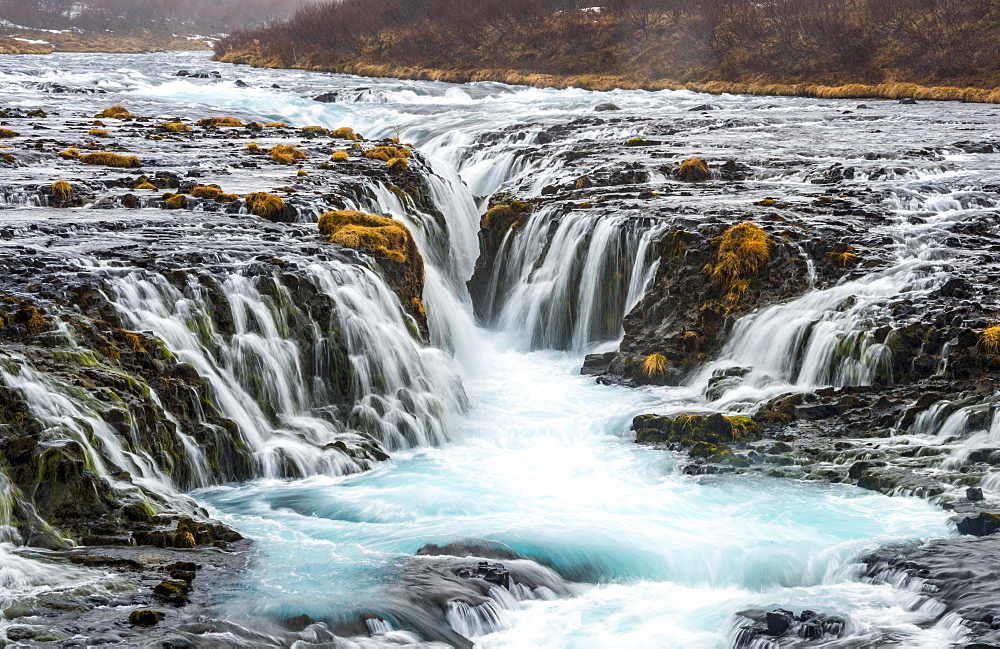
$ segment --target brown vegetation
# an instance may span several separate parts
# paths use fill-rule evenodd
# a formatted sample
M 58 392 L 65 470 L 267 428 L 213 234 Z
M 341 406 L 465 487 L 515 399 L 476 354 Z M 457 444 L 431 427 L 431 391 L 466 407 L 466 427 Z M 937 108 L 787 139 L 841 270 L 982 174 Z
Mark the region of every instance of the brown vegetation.
M 218 59 L 270 67 L 298 67 L 360 74 L 460 81 L 493 80 L 544 86 L 573 85 L 598 90 L 614 88 L 686 88 L 708 92 L 732 92 L 850 98 L 871 97 L 1000 101 L 1000 50 L 994 46 L 1000 36 L 1000 4 L 995 0 L 775 0 L 608 0 L 600 13 L 580 10 L 581 4 L 570 0 L 483 0 L 472 4 L 453 0 L 347 0 L 303 7 L 291 20 L 256 29 L 235 32 L 215 47 Z
M 137 168 L 142 166 L 141 162 L 138 157 L 104 152 L 86 154 L 79 156 L 79 160 L 85 164 L 98 165 L 120 168 Z
M 271 148 L 269 155 L 270 159 L 285 164 L 291 164 L 295 161 L 308 158 L 305 153 L 293 145 L 280 144 Z
M 275 218 L 284 212 L 286 208 L 285 202 L 278 196 L 262 192 L 255 192 L 247 195 L 244 200 L 244 204 L 249 212 L 260 217 L 271 220 Z
M 398 221 L 350 210 L 343 210 L 324 213 L 318 221 L 319 231 L 331 242 L 353 248 L 362 248 L 373 254 L 401 263 L 406 261 L 412 238 L 406 227 Z
M 99 113 L 94 117 L 98 118 L 129 119 L 133 115 L 124 106 L 117 104 L 104 109 L 101 113 Z

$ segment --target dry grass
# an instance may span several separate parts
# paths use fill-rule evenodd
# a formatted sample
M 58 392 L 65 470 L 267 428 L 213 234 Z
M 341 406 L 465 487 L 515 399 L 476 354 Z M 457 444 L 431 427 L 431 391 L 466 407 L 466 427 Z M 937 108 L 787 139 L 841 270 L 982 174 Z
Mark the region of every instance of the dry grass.
M 71 184 L 65 181 L 57 181 L 52 184 L 49 191 L 49 195 L 63 202 L 71 200 L 73 197 L 73 189 Z
M 8 139 L 20 136 L 20 134 L 10 129 L 0 128 L 0 139 Z
M 269 154 L 270 159 L 285 164 L 291 164 L 295 161 L 308 158 L 305 153 L 293 145 L 279 144 L 270 149 Z
M 336 162 L 345 162 L 349 161 L 350 157 L 347 151 L 338 151 L 333 153 L 331 157 L 331 161 Z
M 264 124 L 265 127 L 274 128 L 284 128 L 288 127 L 288 124 L 281 122 L 272 122 Z
M 59 153 L 58 155 L 63 158 L 68 159 L 80 159 L 81 153 L 78 148 L 70 147 Z
M 297 176 L 300 177 L 308 177 L 309 175 L 305 170 L 301 169 L 297 170 Z
M 262 151 L 261 147 L 257 143 L 253 143 L 253 142 L 246 145 L 245 150 L 251 153 L 261 153 Z
M 164 199 L 166 209 L 182 209 L 187 207 L 187 198 L 182 194 L 165 193 L 162 198 Z
M 217 203 L 226 203 L 233 202 L 239 200 L 239 196 L 237 194 L 233 194 L 221 193 L 215 199 Z
M 142 178 L 134 187 L 134 189 L 141 190 L 158 190 L 159 188 L 155 185 L 151 183 L 148 179 Z
M 650 378 L 659 377 L 664 375 L 668 366 L 667 360 L 663 354 L 655 353 L 646 357 L 642 366 L 642 370 L 645 375 Z
M 410 158 L 412 154 L 410 150 L 402 147 L 392 146 L 379 146 L 364 151 L 364 157 L 372 159 L 376 159 L 388 162 L 394 159 L 406 159 Z
M 337 139 L 356 140 L 360 140 L 361 138 L 351 127 L 342 127 L 329 131 L 329 136 Z
M 128 119 L 133 117 L 131 113 L 123 106 L 119 104 L 115 104 L 105 109 L 94 117 L 97 118 Z
M 240 120 L 234 117 L 218 116 L 217 117 L 205 118 L 199 120 L 198 125 L 206 127 L 243 127 L 246 125 Z
M 409 164 L 406 158 L 399 157 L 401 158 L 393 158 L 387 161 L 387 165 L 390 170 L 398 173 L 409 169 Z
M 693 158 L 682 161 L 676 173 L 678 179 L 683 181 L 694 182 L 706 180 L 710 177 L 708 166 L 704 159 L 700 158 Z
M 160 129 L 168 132 L 177 133 L 188 132 L 193 130 L 191 126 L 182 122 L 167 122 L 160 125 Z
M 858 257 L 856 250 L 853 246 L 847 246 L 845 250 L 840 252 L 831 252 L 827 254 L 834 266 L 841 268 L 845 268 L 850 265 L 857 263 Z
M 286 208 L 285 202 L 278 196 L 262 192 L 255 192 L 247 195 L 244 200 L 244 204 L 249 212 L 257 216 L 270 220 L 281 214 Z
M 88 130 L 88 135 L 94 137 L 107 138 L 111 136 L 107 130 L 94 128 Z
M 364 249 L 373 254 L 401 263 L 407 260 L 407 251 L 412 241 L 410 233 L 404 225 L 392 219 L 375 216 L 351 210 L 344 210 L 324 213 L 318 221 L 319 231 L 330 241 L 347 247 Z
M 98 165 L 120 168 L 137 168 L 143 166 L 138 157 L 134 156 L 117 154 L 104 152 L 85 154 L 80 156 L 79 160 L 85 164 Z
M 755 224 L 747 222 L 729 227 L 722 236 L 718 251 L 716 264 L 711 268 L 712 277 L 733 293 L 742 294 L 749 286 L 749 281 L 770 259 L 771 241 L 767 233 Z
M 308 126 L 300 128 L 300 131 L 306 134 L 315 135 L 328 135 L 329 132 L 324 127 L 320 126 Z
M 990 354 L 997 354 L 1000 350 L 1000 325 L 995 325 L 985 329 L 980 333 L 979 340 L 979 345 L 982 350 Z
M 223 193 L 221 188 L 214 186 L 198 186 L 193 188 L 190 193 L 193 198 L 201 198 L 215 200 Z

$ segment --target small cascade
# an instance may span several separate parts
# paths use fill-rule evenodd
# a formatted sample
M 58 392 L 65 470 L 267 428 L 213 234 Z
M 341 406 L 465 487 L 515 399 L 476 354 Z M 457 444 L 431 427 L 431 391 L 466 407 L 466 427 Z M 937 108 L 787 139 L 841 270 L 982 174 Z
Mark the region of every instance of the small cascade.
M 745 317 L 737 322 L 717 362 L 711 364 L 694 379 L 692 385 L 704 385 L 715 370 L 735 366 L 753 369 L 744 382 L 748 388 L 777 390 L 790 384 L 801 388 L 882 384 L 891 385 L 893 381 L 893 332 L 881 325 L 892 320 L 892 304 L 907 301 L 918 304 L 949 279 L 942 265 L 954 254 L 946 245 L 951 226 L 980 217 L 982 208 L 998 205 L 998 201 L 981 192 L 963 190 L 942 192 L 928 186 L 893 188 L 885 205 L 898 214 L 898 221 L 888 232 L 896 241 L 898 263 L 894 266 L 827 289 L 812 291 L 793 301 L 769 307 Z
M 473 638 L 500 630 L 507 626 L 509 622 L 501 605 L 495 600 L 491 598 L 478 605 L 473 606 L 463 601 L 457 600 L 449 602 L 446 612 L 446 621 L 451 628 L 461 635 L 467 638 Z
M 217 281 L 207 277 L 191 278 L 181 290 L 159 274 L 135 272 L 110 280 L 113 303 L 133 330 L 153 332 L 178 359 L 193 366 L 212 388 L 214 406 L 235 424 L 254 454 L 261 475 L 272 477 L 352 473 L 366 465 L 343 451 L 364 445 L 364 440 L 351 429 L 365 432 L 390 449 L 439 443 L 445 439 L 444 422 L 448 413 L 460 410 L 463 398 L 460 384 L 443 353 L 421 346 L 409 333 L 408 323 L 393 293 L 367 268 L 333 262 L 306 264 L 297 280 L 312 285 L 307 294 L 323 301 L 310 306 L 294 304 L 295 296 L 280 276 L 251 277 L 233 272 Z M 321 407 L 342 403 L 348 411 L 325 413 Z
M 622 336 L 622 318 L 641 298 L 655 273 L 657 261 L 651 245 L 662 231 L 663 226 L 648 219 L 623 216 L 605 216 L 581 211 L 562 215 L 558 208 L 549 208 L 536 213 L 523 225 L 507 233 L 499 251 L 488 295 L 483 297 L 485 318 L 506 331 L 517 334 L 526 348 L 587 350 L 597 343 L 614 340 Z

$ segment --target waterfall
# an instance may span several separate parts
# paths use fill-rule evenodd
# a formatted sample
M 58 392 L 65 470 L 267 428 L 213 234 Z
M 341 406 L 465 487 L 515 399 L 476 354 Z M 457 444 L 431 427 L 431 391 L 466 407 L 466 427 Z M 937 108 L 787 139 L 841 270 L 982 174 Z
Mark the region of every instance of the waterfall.
M 110 280 L 111 299 L 132 330 L 148 331 L 164 341 L 169 350 L 208 381 L 215 405 L 223 416 L 234 421 L 253 452 L 261 475 L 272 477 L 288 475 L 339 474 L 365 469 L 366 464 L 344 454 L 343 444 L 355 448 L 365 443 L 356 430 L 371 435 L 390 450 L 443 442 L 448 414 L 462 409 L 462 386 L 443 352 L 425 347 L 411 337 L 408 321 L 390 290 L 367 268 L 335 262 L 315 263 L 301 266 L 302 278 L 323 301 L 316 309 L 330 308 L 328 319 L 309 311 L 310 306 L 293 304 L 292 294 L 278 275 L 251 278 L 235 272 L 218 279 L 217 286 L 231 315 L 231 332 L 220 331 L 205 279 L 190 277 L 183 291 L 156 273 L 135 272 Z M 322 417 L 316 409 L 345 399 L 354 405 L 340 416 Z M 347 395 L 335 384 L 339 376 L 351 377 Z M 301 322 L 293 334 L 291 320 Z
M 622 318 L 637 303 L 651 282 L 657 263 L 651 245 L 666 226 L 642 217 L 614 216 L 578 211 L 563 215 L 559 207 L 543 208 L 506 235 L 498 253 L 488 295 L 484 297 L 487 319 L 504 330 L 516 335 L 524 348 L 588 350 L 597 343 L 616 340 L 622 336 Z

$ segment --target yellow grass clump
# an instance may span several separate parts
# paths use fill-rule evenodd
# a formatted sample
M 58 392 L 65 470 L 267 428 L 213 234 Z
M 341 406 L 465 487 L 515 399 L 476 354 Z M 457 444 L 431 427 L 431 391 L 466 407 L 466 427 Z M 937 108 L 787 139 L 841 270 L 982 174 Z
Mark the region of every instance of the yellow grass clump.
M 337 139 L 356 140 L 360 140 L 361 138 L 351 127 L 342 127 L 329 131 L 329 136 Z
M 183 194 L 165 193 L 162 197 L 166 205 L 166 209 L 181 209 L 187 207 L 187 199 Z
M 330 242 L 353 248 L 362 248 L 373 254 L 401 263 L 405 262 L 411 241 L 410 233 L 402 223 L 389 218 L 380 217 L 352 210 L 325 212 L 318 221 L 319 232 Z
M 75 147 L 71 147 L 57 154 L 61 157 L 67 159 L 79 159 L 81 155 L 80 151 Z
M 678 180 L 693 182 L 707 180 L 710 176 L 707 164 L 703 158 L 693 158 L 682 161 L 676 173 Z
M 123 106 L 119 104 L 116 104 L 105 109 L 101 113 L 95 114 L 95 118 L 132 119 L 132 114 Z
M 645 375 L 650 378 L 661 376 L 665 373 L 668 365 L 666 357 L 662 354 L 658 353 L 654 353 L 646 357 L 642 366 L 642 370 Z
M 110 137 L 109 131 L 102 129 L 93 128 L 88 130 L 88 135 L 94 137 L 98 137 L 105 138 Z
M 409 169 L 409 164 L 406 158 L 401 157 L 399 158 L 393 158 L 387 161 L 387 166 L 391 171 L 398 172 L 405 171 Z
M 223 192 L 222 192 L 221 188 L 214 186 L 198 186 L 193 188 L 190 193 L 193 198 L 201 198 L 213 200 L 217 199 Z
M 267 123 L 263 126 L 267 127 L 274 128 L 284 128 L 288 126 L 289 125 L 283 122 L 269 122 L 271 123 Z
M 324 127 L 320 126 L 308 126 L 300 128 L 300 131 L 304 133 L 309 134 L 327 135 L 329 132 Z
M 406 159 L 410 158 L 412 154 L 410 150 L 402 147 L 392 146 L 379 146 L 363 151 L 366 158 L 381 160 L 387 162 L 394 159 Z
M 80 161 L 86 164 L 106 166 L 120 168 L 137 168 L 142 166 L 141 162 L 138 157 L 104 152 L 84 154 L 79 157 Z
M 220 193 L 215 199 L 217 203 L 226 203 L 233 202 L 239 200 L 239 195 L 235 194 Z
M 979 344 L 982 350 L 988 353 L 993 354 L 1000 352 L 1000 325 L 994 325 L 982 331 L 979 338 Z
M 727 288 L 738 293 L 744 292 L 749 286 L 749 279 L 770 259 L 771 239 L 764 230 L 755 224 L 746 222 L 731 227 L 723 233 L 719 246 L 716 263 L 711 269 L 712 276 Z
M 71 184 L 65 181 L 55 181 L 50 188 L 49 195 L 63 202 L 71 200 L 73 196 L 73 189 Z
M 285 210 L 286 206 L 285 202 L 278 196 L 262 192 L 255 192 L 247 195 L 244 200 L 244 204 L 249 212 L 257 216 L 267 219 L 272 219 L 280 214 Z
M 345 162 L 349 161 L 349 155 L 347 151 L 338 151 L 333 153 L 331 157 L 331 161 L 336 162 Z
M 218 117 L 204 118 L 199 120 L 198 123 L 200 126 L 211 127 L 243 127 L 246 125 L 240 120 L 234 117 L 216 116 Z
M 845 250 L 841 252 L 831 252 L 827 254 L 834 266 L 841 268 L 845 268 L 848 266 L 857 262 L 858 255 L 856 253 L 856 249 L 852 246 L 847 246 Z
M 21 134 L 9 129 L 0 128 L 0 139 L 7 139 L 17 137 Z
M 279 144 L 270 149 L 269 154 L 270 159 L 274 160 L 283 164 L 292 164 L 294 161 L 307 158 L 305 153 L 293 145 Z
M 253 142 L 246 145 L 245 150 L 252 153 L 260 153 L 262 150 L 259 144 Z
M 182 122 L 165 122 L 167 123 L 161 124 L 159 128 L 165 131 L 176 133 L 188 132 L 193 130 L 191 126 Z

